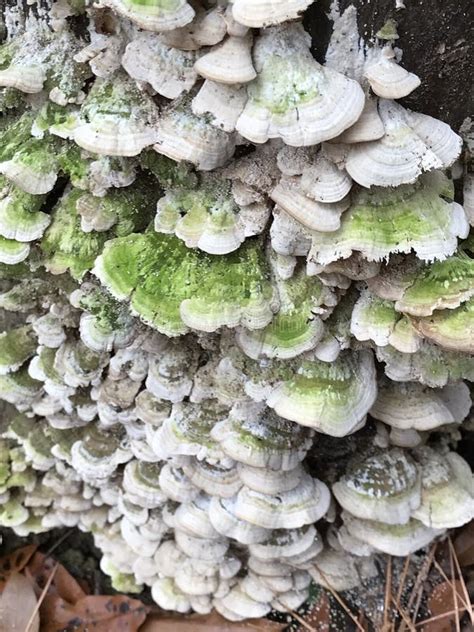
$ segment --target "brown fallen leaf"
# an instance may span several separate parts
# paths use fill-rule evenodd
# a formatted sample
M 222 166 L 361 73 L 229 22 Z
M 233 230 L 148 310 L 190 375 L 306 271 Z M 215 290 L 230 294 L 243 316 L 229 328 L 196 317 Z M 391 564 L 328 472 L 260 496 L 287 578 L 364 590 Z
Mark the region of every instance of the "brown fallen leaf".
M 57 566 L 53 580 L 48 589 L 47 598 L 53 595 L 60 597 L 69 603 L 74 603 L 88 595 L 76 580 L 60 563 L 58 566 L 56 561 L 51 557 L 36 551 L 25 569 L 25 573 L 35 583 L 37 595 L 42 591 L 55 567 Z
M 71 604 L 60 598 L 55 599 L 53 604 L 51 599 L 47 612 L 42 613 L 42 623 L 41 632 L 63 632 L 70 630 L 76 632 L 137 632 L 141 625 L 145 620 L 149 609 L 140 601 L 123 595 L 105 596 L 90 595 L 79 600 L 75 604 Z
M 455 597 L 453 593 L 453 584 L 457 597 L 457 607 L 463 612 L 462 604 L 463 596 L 462 584 L 460 580 L 449 581 L 445 581 L 437 585 L 434 589 L 428 600 L 428 606 L 434 620 L 426 622 L 422 628 L 422 632 L 452 632 L 452 624 L 456 622 L 456 606 Z M 435 617 L 441 617 L 436 620 Z
M 305 615 L 303 617 L 304 621 L 309 625 L 317 632 L 329 632 L 331 619 L 330 606 L 329 597 L 325 591 L 322 591 L 315 603 L 311 606 L 311 610 Z
M 22 571 L 36 550 L 36 545 L 28 545 L 0 558 L 0 592 L 2 591 L 9 577 L 14 573 Z
M 474 521 L 472 521 L 460 530 L 454 540 L 454 547 L 460 566 L 463 567 L 474 565 Z
M 159 614 L 153 614 L 148 617 L 144 625 L 140 628 L 140 632 L 253 632 L 280 632 L 286 628 L 287 624 L 276 623 L 266 619 L 255 619 L 242 622 L 230 622 L 215 611 L 207 615 L 183 615 L 179 616 L 169 615 L 164 612 Z
M 25 571 L 34 583 L 37 594 L 41 593 L 55 567 L 57 566 L 53 579 L 47 590 L 40 608 L 41 626 L 41 632 L 64 632 L 64 630 L 104 632 L 136 632 L 145 619 L 148 609 L 140 601 L 131 599 L 125 595 L 105 596 L 88 596 L 79 583 L 61 564 L 57 565 L 54 559 L 37 552 L 32 558 Z
M 34 589 L 30 581 L 22 574 L 14 572 L 9 578 L 4 587 L 0 600 L 0 632 L 38 632 L 40 623 L 39 613 L 35 611 L 37 600 Z

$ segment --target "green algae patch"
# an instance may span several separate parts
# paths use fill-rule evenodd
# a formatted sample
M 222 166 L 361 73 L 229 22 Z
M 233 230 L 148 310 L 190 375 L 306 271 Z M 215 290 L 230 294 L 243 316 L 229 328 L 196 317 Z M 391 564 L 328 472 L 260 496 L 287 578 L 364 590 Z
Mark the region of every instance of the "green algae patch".
M 26 325 L 0 333 L 0 374 L 8 373 L 12 371 L 16 371 L 21 365 L 35 353 L 37 344 L 35 335 L 30 325 Z
M 132 310 L 146 322 L 167 335 L 178 335 L 186 332 L 189 327 L 204 331 L 213 331 L 224 325 L 237 326 L 245 317 L 253 323 L 262 318 L 265 326 L 272 315 L 267 313 L 273 292 L 265 259 L 259 242 L 247 242 L 237 251 L 225 256 L 215 256 L 188 249 L 180 240 L 173 236 L 147 232 L 108 242 L 102 255 L 96 263 L 95 272 L 102 282 L 117 299 L 130 298 Z
M 107 240 L 115 236 L 124 236 L 136 230 L 143 230 L 148 224 L 155 209 L 155 200 L 146 186 L 146 180 L 141 185 L 130 188 L 111 190 L 105 198 L 100 198 L 102 205 L 115 214 L 115 224 L 110 230 L 102 232 L 84 232 L 81 227 L 81 217 L 76 206 L 87 194 L 77 189 L 72 189 L 63 196 L 54 210 L 51 223 L 40 244 L 46 268 L 53 274 L 60 274 L 69 270 L 74 278 L 79 279 L 91 269 L 96 258 L 101 252 Z
M 396 304 L 396 309 L 410 314 L 423 316 L 432 314 L 434 310 L 450 308 L 454 308 L 474 294 L 474 261 L 465 252 L 460 252 L 442 261 L 423 267 L 414 280 L 404 293 L 402 298 Z
M 457 246 L 457 237 L 463 236 L 467 229 L 467 224 L 461 207 L 445 200 L 446 194 L 450 192 L 452 185 L 445 175 L 439 172 L 434 172 L 421 177 L 415 185 L 403 185 L 393 189 L 375 187 L 369 190 L 361 190 L 357 193 L 349 210 L 343 214 L 340 229 L 330 233 L 313 232 L 310 257 L 316 262 L 325 265 L 341 258 L 347 258 L 354 252 L 360 252 L 368 261 L 379 261 L 386 258 L 392 253 L 408 253 L 413 249 L 419 258 L 426 261 L 441 260 L 453 254 Z

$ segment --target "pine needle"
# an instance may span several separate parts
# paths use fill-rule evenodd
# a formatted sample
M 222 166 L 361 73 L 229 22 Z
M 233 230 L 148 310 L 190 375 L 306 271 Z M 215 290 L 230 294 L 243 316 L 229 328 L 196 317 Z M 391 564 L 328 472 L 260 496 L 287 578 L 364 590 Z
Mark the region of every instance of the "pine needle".
M 310 632 L 317 632 L 317 630 L 307 623 L 304 618 L 300 616 L 297 612 L 293 611 L 289 611 L 288 613 L 301 625 L 307 630 Z
M 455 589 L 455 583 L 452 579 L 448 578 L 446 574 L 440 565 L 435 559 L 433 563 L 434 566 L 446 582 L 450 585 L 452 589 Z M 469 598 L 467 602 L 466 602 L 462 596 L 456 591 L 458 596 L 462 602 L 464 607 L 469 610 Z
M 455 548 L 452 541 L 451 536 L 448 536 L 448 544 L 452 553 L 458 576 L 461 583 L 462 589 L 464 594 L 464 598 L 463 603 L 468 606 L 468 610 L 470 618 L 472 624 L 474 624 L 474 616 L 472 604 L 470 602 L 468 591 L 465 582 L 464 578 L 459 562 Z
M 416 598 L 416 603 L 413 610 L 412 621 L 415 624 L 423 594 L 423 583 L 428 576 L 431 567 L 434 559 L 438 544 L 436 541 L 431 548 L 428 556 L 425 560 L 417 576 L 413 592 L 408 604 L 409 613 Z
M 389 632 L 389 618 L 390 604 L 392 596 L 392 559 L 390 555 L 388 555 L 387 558 L 386 572 L 385 593 L 384 601 L 383 624 L 383 630 Z
M 35 616 L 38 611 L 54 578 L 54 576 L 59 566 L 59 562 L 57 562 L 53 568 L 43 589 L 33 611 L 27 624 L 25 628 L 24 632 L 29 632 L 31 626 L 33 622 Z
M 452 610 L 429 618 L 419 622 L 415 624 L 416 629 L 417 628 L 421 626 L 431 622 L 441 620 L 448 617 L 460 612 L 463 612 L 467 609 L 463 608 L 459 609 L 461 610 Z M 472 607 L 474 604 L 471 604 Z
M 455 621 L 456 628 L 456 632 L 461 632 L 460 623 L 460 618 L 458 601 L 458 597 L 456 587 L 455 578 L 454 565 L 452 553 L 451 549 L 449 547 L 450 559 L 450 567 L 451 575 L 452 579 L 451 584 L 453 596 L 453 600 L 456 612 Z
M 405 559 L 404 565 L 398 589 L 395 603 L 396 603 L 397 608 L 400 608 L 400 603 L 408 572 L 411 560 L 411 556 L 409 554 Z
M 339 604 L 354 623 L 360 632 L 365 632 L 363 627 L 342 599 L 335 590 L 331 587 L 330 583 L 325 575 L 321 569 L 315 564 L 313 565 L 317 570 L 326 583 L 326 587 Z
M 408 627 L 410 631 L 411 632 L 415 632 L 415 627 L 408 615 L 405 611 L 401 606 L 392 596 L 392 601 L 395 605 L 396 606 L 399 613 Z

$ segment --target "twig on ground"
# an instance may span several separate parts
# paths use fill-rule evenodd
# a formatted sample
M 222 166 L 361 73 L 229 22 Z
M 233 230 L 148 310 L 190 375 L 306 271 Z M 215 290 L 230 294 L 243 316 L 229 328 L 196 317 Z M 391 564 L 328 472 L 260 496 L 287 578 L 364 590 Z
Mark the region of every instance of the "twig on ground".
M 424 561 L 416 578 L 414 587 L 408 603 L 408 612 L 410 612 L 413 608 L 412 621 L 415 625 L 424 590 L 422 585 L 428 575 L 434 559 L 438 543 L 436 541 L 431 548 L 428 556 Z M 404 627 L 402 623 L 402 631 Z M 415 602 L 415 607 L 412 607 Z
M 407 625 L 410 632 L 415 632 L 415 627 L 408 615 L 399 603 L 398 604 L 392 595 L 392 600 L 395 605 L 404 621 Z
M 396 600 L 397 605 L 399 604 L 401 599 L 407 576 L 411 560 L 411 555 L 407 555 L 405 559 L 404 565 L 397 593 Z

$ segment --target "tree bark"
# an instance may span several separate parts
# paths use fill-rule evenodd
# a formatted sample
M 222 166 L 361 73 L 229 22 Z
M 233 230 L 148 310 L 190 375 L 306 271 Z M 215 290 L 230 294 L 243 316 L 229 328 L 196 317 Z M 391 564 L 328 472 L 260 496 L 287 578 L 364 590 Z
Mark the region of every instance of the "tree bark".
M 458 130 L 466 117 L 474 115 L 472 81 L 474 62 L 472 43 L 474 32 L 474 6 L 471 0 L 405 0 L 405 8 L 397 9 L 395 0 L 339 0 L 341 13 L 350 5 L 357 7 L 359 34 L 368 42 L 375 41 L 375 35 L 389 18 L 396 23 L 399 37 L 394 44 L 403 50 L 402 64 L 408 70 L 418 75 L 422 81 L 421 86 L 401 102 L 408 107 L 443 120 Z M 321 0 L 310 6 L 305 17 L 305 24 L 312 36 L 315 56 L 322 62 L 332 30 L 332 23 L 327 16 L 331 0 Z

